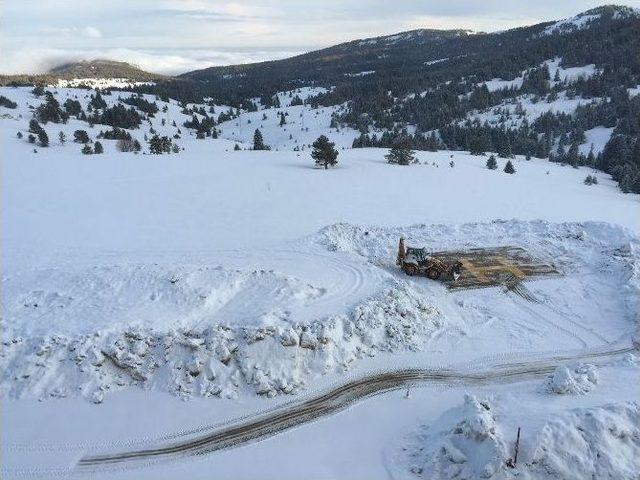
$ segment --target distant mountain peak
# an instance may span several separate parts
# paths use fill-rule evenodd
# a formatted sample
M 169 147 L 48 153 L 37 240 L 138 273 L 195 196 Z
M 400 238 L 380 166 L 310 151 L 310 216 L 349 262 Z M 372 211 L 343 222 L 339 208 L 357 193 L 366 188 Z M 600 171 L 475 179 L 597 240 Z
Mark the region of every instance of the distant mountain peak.
M 162 77 L 161 75 L 147 72 L 134 65 L 125 62 L 106 59 L 96 59 L 92 60 L 84 60 L 62 64 L 49 70 L 49 74 L 69 79 L 78 78 L 125 78 L 133 80 L 152 80 Z
M 604 5 L 586 11 L 572 17 L 557 21 L 546 27 L 542 33 L 544 35 L 563 34 L 572 32 L 578 30 L 589 28 L 593 22 L 596 22 L 604 18 L 608 18 L 616 20 L 631 18 L 636 18 L 640 17 L 640 10 L 631 7 L 616 5 Z

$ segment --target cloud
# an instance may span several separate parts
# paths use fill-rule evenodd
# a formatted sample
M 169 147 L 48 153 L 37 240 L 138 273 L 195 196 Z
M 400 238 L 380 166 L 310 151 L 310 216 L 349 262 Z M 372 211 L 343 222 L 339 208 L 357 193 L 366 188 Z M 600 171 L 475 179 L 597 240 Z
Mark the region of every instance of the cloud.
M 90 26 L 85 26 L 81 31 L 83 35 L 89 38 L 99 38 L 103 37 L 101 32 L 98 28 Z

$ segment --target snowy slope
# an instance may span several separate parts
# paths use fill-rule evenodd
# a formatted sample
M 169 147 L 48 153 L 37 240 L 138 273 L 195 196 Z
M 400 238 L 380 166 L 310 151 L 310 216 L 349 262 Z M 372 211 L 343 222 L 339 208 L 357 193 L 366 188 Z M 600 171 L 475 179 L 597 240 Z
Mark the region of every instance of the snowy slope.
M 61 432 L 57 415 L 82 397 L 103 404 L 95 425 L 70 423 L 68 438 L 82 438 L 99 425 L 113 434 L 105 419 L 119 409 L 142 411 L 135 435 L 145 435 L 142 423 L 157 435 L 170 431 L 177 409 L 166 393 L 193 401 L 179 416 L 184 424 L 196 425 L 200 415 L 220 420 L 274 406 L 262 397 L 295 395 L 340 381 L 347 375 L 403 367 L 488 365 L 486 358 L 496 356 L 520 361 L 565 351 L 580 352 L 629 346 L 637 327 L 639 196 L 622 194 L 607 175 L 586 168 L 574 169 L 540 160 L 514 159 L 517 174 L 510 175 L 485 168 L 486 159 L 461 152 L 418 152 L 419 164 L 399 168 L 384 162 L 385 149 L 346 149 L 360 132 L 329 128 L 334 108 L 291 106 L 245 113 L 220 125 L 222 138 L 199 140 L 181 124 L 190 118 L 177 102 L 157 102 L 161 112 L 131 133 L 142 142 L 151 127 L 162 135 L 174 136 L 180 128 L 180 153 L 160 156 L 117 152 L 114 141 L 104 140 L 105 154 L 85 156 L 72 141 L 60 146 L 56 133 L 86 129 L 93 140 L 104 127 L 70 119 L 67 124 L 46 124 L 52 144 L 46 149 L 16 138 L 18 130 L 26 135 L 33 108 L 40 103 L 26 88 L 0 90 L 20 106 L 0 111 L 2 289 L 0 398 L 11 406 L 9 417 L 23 418 L 49 411 L 51 432 Z M 564 277 L 531 282 L 527 287 L 538 302 L 532 303 L 500 288 L 449 293 L 439 284 L 401 274 L 394 263 L 395 247 L 401 234 L 412 244 L 441 249 L 514 244 L 562 268 Z M 315 169 L 307 147 L 320 134 L 326 134 L 340 146 L 339 167 L 328 171 Z M 272 152 L 234 151 L 235 144 L 249 147 L 255 128 L 260 128 Z M 132 398 L 162 406 L 168 423 L 152 420 Z M 11 442 L 31 442 L 38 434 L 11 422 Z M 76 98 L 86 106 L 90 91 L 59 88 L 58 99 Z M 28 449 L 9 448 L 18 465 L 35 461 Z M 377 437 L 374 477 L 384 472 L 379 449 L 391 441 Z M 459 401 L 461 391 L 456 399 L 437 392 L 432 417 L 444 410 L 443 399 Z M 341 428 L 330 420 L 322 430 L 321 439 L 332 438 Z M 610 131 L 587 131 L 587 140 L 598 145 Z M 537 395 L 552 396 L 538 386 L 522 398 L 529 403 Z M 587 174 L 597 175 L 600 184 L 589 187 L 581 183 Z M 127 93 L 114 92 L 103 97 L 111 105 Z M 64 402 L 42 402 L 44 411 L 30 401 L 65 397 Z M 611 365 L 612 376 L 636 372 Z M 288 113 L 286 125 L 280 127 L 278 112 Z M 58 461 L 54 456 L 37 460 L 48 466 Z M 601 391 L 599 406 L 614 398 Z M 402 421 L 416 423 L 418 409 Z M 229 108 L 215 105 L 215 116 Z M 543 108 L 530 104 L 531 116 Z M 237 456 L 224 452 L 223 463 Z M 554 462 L 540 453 L 541 464 Z M 83 420 L 92 416 L 79 406 Z

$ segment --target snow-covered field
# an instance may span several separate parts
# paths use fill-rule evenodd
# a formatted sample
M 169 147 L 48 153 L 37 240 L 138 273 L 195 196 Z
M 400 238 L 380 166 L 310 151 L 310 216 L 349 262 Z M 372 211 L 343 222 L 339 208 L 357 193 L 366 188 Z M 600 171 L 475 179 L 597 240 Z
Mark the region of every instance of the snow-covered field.
M 400 368 L 451 369 L 464 372 L 491 367 L 497 359 L 520 364 L 564 353 L 579 355 L 631 347 L 639 322 L 640 197 L 622 194 L 607 175 L 584 168 L 575 169 L 541 160 L 515 159 L 516 175 L 486 169 L 486 159 L 461 152 L 419 152 L 420 163 L 405 167 L 387 165 L 383 149 L 340 149 L 338 169 L 315 170 L 308 149 L 295 152 L 324 132 L 341 147 L 348 147 L 358 131 L 329 129 L 333 108 L 285 107 L 289 93 L 282 94 L 282 108 L 247 112 L 220 125 L 222 138 L 198 140 L 183 127 L 178 155 L 118 153 L 113 140 L 103 140 L 104 155 L 81 155 L 78 143 L 57 144 L 57 132 L 86 128 L 93 140 L 101 128 L 73 119 L 65 125 L 45 124 L 52 145 L 43 149 L 16 138 L 16 131 L 26 131 L 35 100 L 28 89 L 0 89 L 0 93 L 19 103 L 18 109 L 0 111 L 2 288 L 0 372 L 3 477 L 67 475 L 87 451 L 139 443 L 274 408 L 355 377 Z M 214 467 L 220 478 L 295 477 L 333 478 L 341 472 L 353 472 L 353 478 L 452 478 L 456 475 L 535 478 L 597 475 L 625 478 L 638 469 L 637 361 L 633 352 L 591 365 L 589 361 L 558 368 L 550 377 L 496 383 L 415 386 L 406 400 L 402 391 L 373 397 L 341 413 L 256 444 L 134 471 L 101 472 L 99 477 L 208 478 Z M 450 292 L 439 283 L 403 275 L 394 264 L 398 237 L 433 250 L 514 245 L 559 268 L 563 275 L 526 283 L 533 302 L 501 288 Z M 190 117 L 174 101 L 150 123 L 159 134 L 172 135 Z M 523 426 L 522 463 L 515 471 L 506 468 L 517 426 Z M 256 127 L 261 129 L 272 151 L 233 151 L 237 142 L 248 147 Z M 60 103 L 70 96 L 86 102 L 86 90 L 58 89 Z M 586 138 L 595 143 L 611 132 L 589 131 Z M 583 185 L 586 174 L 598 176 L 598 186 Z M 585 460 L 577 469 L 567 470 L 577 457 Z M 131 133 L 141 140 L 149 125 Z M 290 114 L 281 128 L 278 110 Z M 115 92 L 104 100 L 112 102 L 125 93 Z M 317 90 L 293 92 L 306 98 Z

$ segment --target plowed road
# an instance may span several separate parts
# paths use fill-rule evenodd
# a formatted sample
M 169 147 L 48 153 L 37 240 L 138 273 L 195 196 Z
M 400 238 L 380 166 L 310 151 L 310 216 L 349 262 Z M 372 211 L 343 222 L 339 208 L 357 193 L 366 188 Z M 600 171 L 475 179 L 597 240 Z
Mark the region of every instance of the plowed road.
M 567 361 L 589 360 L 595 362 L 635 351 L 635 346 L 607 351 L 594 351 L 573 355 L 559 355 L 534 361 L 493 364 L 489 370 L 477 372 L 461 372 L 449 370 L 408 369 L 376 374 L 346 383 L 322 394 L 297 403 L 290 404 L 267 413 L 235 422 L 206 433 L 201 432 L 182 435 L 164 443 L 153 445 L 137 450 L 87 455 L 80 459 L 76 466 L 76 471 L 99 470 L 110 467 L 125 468 L 127 464 L 163 460 L 207 453 L 232 447 L 263 439 L 283 431 L 340 411 L 360 400 L 389 391 L 421 383 L 442 383 L 458 385 L 479 385 L 495 382 L 509 382 L 533 378 L 546 375 L 553 371 L 557 365 Z

